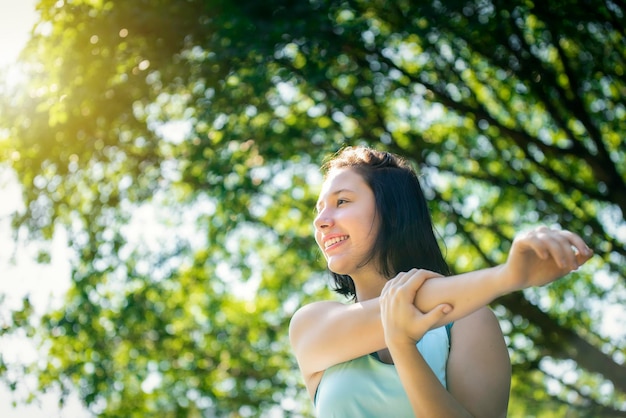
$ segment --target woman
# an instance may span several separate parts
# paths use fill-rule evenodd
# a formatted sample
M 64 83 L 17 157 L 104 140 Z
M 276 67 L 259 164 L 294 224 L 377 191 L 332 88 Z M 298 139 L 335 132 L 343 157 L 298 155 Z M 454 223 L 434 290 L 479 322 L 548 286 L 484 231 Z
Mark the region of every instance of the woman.
M 570 232 L 539 228 L 515 239 L 506 264 L 447 278 L 448 269 L 436 241 L 428 208 L 415 172 L 405 160 L 395 155 L 362 147 L 344 149 L 324 165 L 325 179 L 317 204 L 317 215 L 314 222 L 316 241 L 323 253 L 339 293 L 354 298 L 352 305 L 329 301 L 317 302 L 300 308 L 293 317 L 290 326 L 290 340 L 307 388 L 319 417 L 500 417 L 506 415 L 509 394 L 511 371 L 507 348 L 496 318 L 486 305 L 500 295 L 528 287 L 546 284 L 577 268 L 593 255 L 580 237 Z

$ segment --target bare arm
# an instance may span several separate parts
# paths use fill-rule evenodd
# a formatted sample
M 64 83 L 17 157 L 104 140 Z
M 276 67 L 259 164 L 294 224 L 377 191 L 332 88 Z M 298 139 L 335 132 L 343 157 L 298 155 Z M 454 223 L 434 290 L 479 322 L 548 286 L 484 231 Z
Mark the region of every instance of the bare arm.
M 445 302 L 452 304 L 455 308 L 451 318 L 456 319 L 463 317 L 476 309 L 489 303 L 499 296 L 529 287 L 545 285 L 567 274 L 576 269 L 590 259 L 593 253 L 579 236 L 569 231 L 557 231 L 542 227 L 517 237 L 514 241 L 506 263 L 498 266 L 437 280 L 428 280 L 416 295 L 415 305 L 419 310 L 426 312 L 438 305 Z M 416 270 L 406 273 L 401 273 L 397 276 L 405 274 L 420 274 Z M 454 283 L 445 281 L 454 278 Z
M 416 416 L 427 416 L 465 418 L 474 416 L 484 418 L 499 418 L 506 416 L 511 370 L 507 349 L 497 319 L 487 307 L 483 307 L 455 322 L 452 331 L 451 347 L 447 363 L 446 378 L 448 391 L 439 381 L 418 350 L 416 344 L 431 327 L 445 319 L 451 307 L 446 304 L 434 307 L 431 311 L 423 313 L 412 304 L 423 283 L 418 276 L 404 275 L 386 283 L 380 296 L 381 321 L 386 344 L 392 357 L 401 381 Z
M 303 376 L 311 397 L 313 396 L 322 372 L 333 365 L 371 353 L 386 347 L 381 320 L 379 297 L 350 305 L 330 301 L 316 302 L 299 309 L 294 315 L 290 324 L 290 340 Z M 446 303 L 455 307 L 452 311 L 437 321 L 432 327 L 459 319 L 487 304 L 502 293 L 498 285 L 497 268 L 493 268 L 451 277 L 442 277 L 435 273 L 423 270 L 413 272 L 416 280 L 423 284 L 418 294 L 417 306 L 420 311 L 429 311 L 437 305 Z
M 416 348 L 415 340 L 390 336 L 388 343 L 398 373 L 416 416 L 428 416 L 465 418 L 470 417 L 493 418 L 501 418 L 506 416 L 509 396 L 511 369 L 507 349 L 495 315 L 488 308 L 484 307 L 453 324 L 452 347 L 449 356 L 446 375 L 448 390 L 441 384 Z M 425 316 L 422 322 L 433 322 Z M 388 306 L 383 309 L 394 310 L 394 306 Z
M 450 277 L 442 277 L 435 273 L 422 270 L 415 270 L 399 274 L 394 280 L 408 275 L 419 281 L 421 286 L 415 300 L 415 305 L 421 312 L 428 312 L 438 305 L 449 304 L 454 308 L 445 318 L 441 318 L 435 326 L 462 318 L 484 306 L 503 294 L 528 287 L 546 284 L 566 274 L 589 259 L 592 253 L 577 235 L 567 231 L 551 231 L 543 228 L 514 240 L 507 264 Z M 317 376 L 330 366 L 382 349 L 386 346 L 381 320 L 379 297 L 358 303 L 347 305 L 336 302 L 317 302 L 302 308 L 293 316 L 290 326 L 290 340 L 309 391 L 312 395 L 319 380 Z M 574 254 L 570 245 L 577 247 L 578 255 Z
M 401 381 L 410 401 L 415 416 L 428 416 L 452 418 L 472 418 L 471 414 L 444 388 L 414 345 L 397 346 L 390 350 Z
M 379 297 L 369 300 L 352 304 L 345 304 L 330 301 L 316 302 L 299 309 L 294 315 L 290 324 L 290 339 L 303 372 L 313 373 L 324 370 L 330 366 L 385 348 L 385 343 L 380 316 Z M 442 277 L 435 273 L 424 270 L 415 270 L 410 273 L 426 281 L 421 287 L 416 305 L 420 311 L 428 311 L 438 304 L 447 303 L 454 306 L 454 310 L 442 322 L 449 322 L 460 318 L 488 303 L 500 294 L 493 268 L 451 277 Z
M 418 350 L 416 343 L 429 329 L 442 320 L 451 308 L 448 304 L 435 307 L 431 311 L 424 313 L 415 308 L 413 304 L 415 296 L 423 282 L 419 277 L 408 274 L 389 281 L 385 286 L 380 297 L 381 319 L 386 344 L 392 357 L 401 382 L 410 402 L 415 416 L 431 416 L 451 418 L 467 418 L 471 416 L 467 409 L 451 395 L 440 382 Z
M 508 350 L 496 317 L 491 310 L 485 307 L 466 317 L 456 322 L 452 328 L 452 344 L 447 365 L 447 384 L 449 393 L 469 412 L 475 417 L 490 418 L 497 418 L 506 417 L 510 390 L 511 376 L 511 367 Z

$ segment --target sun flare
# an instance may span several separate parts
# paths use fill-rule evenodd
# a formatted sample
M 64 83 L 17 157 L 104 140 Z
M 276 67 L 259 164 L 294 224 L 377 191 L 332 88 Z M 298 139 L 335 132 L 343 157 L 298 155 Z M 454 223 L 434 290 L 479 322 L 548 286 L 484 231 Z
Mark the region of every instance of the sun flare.
M 29 38 L 31 30 L 35 22 L 36 16 L 35 8 L 36 0 L 22 0 L 18 2 L 11 0 L 0 0 L 0 68 L 6 67 L 15 62 L 20 52 Z

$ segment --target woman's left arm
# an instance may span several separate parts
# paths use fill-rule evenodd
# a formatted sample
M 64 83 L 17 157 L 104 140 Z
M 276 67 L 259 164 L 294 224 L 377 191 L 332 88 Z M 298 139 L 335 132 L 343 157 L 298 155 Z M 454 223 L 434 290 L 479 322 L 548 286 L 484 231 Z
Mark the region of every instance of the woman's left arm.
M 382 322 L 387 346 L 416 416 L 459 417 L 506 417 L 511 371 L 507 349 L 497 320 L 490 310 L 484 307 L 457 321 L 452 328 L 452 343 L 447 365 L 447 391 L 442 385 L 416 348 L 416 343 L 433 324 L 440 322 L 451 309 L 449 305 L 440 305 L 426 313 L 419 312 L 410 302 L 421 285 L 420 281 L 402 278 L 387 282 L 380 299 Z

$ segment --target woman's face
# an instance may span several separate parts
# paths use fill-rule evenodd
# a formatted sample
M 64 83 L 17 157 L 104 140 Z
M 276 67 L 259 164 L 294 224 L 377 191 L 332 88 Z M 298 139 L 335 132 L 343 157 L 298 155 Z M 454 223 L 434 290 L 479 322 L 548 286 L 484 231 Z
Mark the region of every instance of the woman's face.
M 321 191 L 317 204 L 317 215 L 314 221 L 315 233 L 315 238 L 327 261 L 329 270 L 338 274 L 350 275 L 353 279 L 355 275 L 374 269 L 372 261 L 364 266 L 359 267 L 368 256 L 376 238 L 379 226 L 378 218 L 376 212 L 374 193 L 365 182 L 361 175 L 349 168 L 331 170 L 328 174 Z

